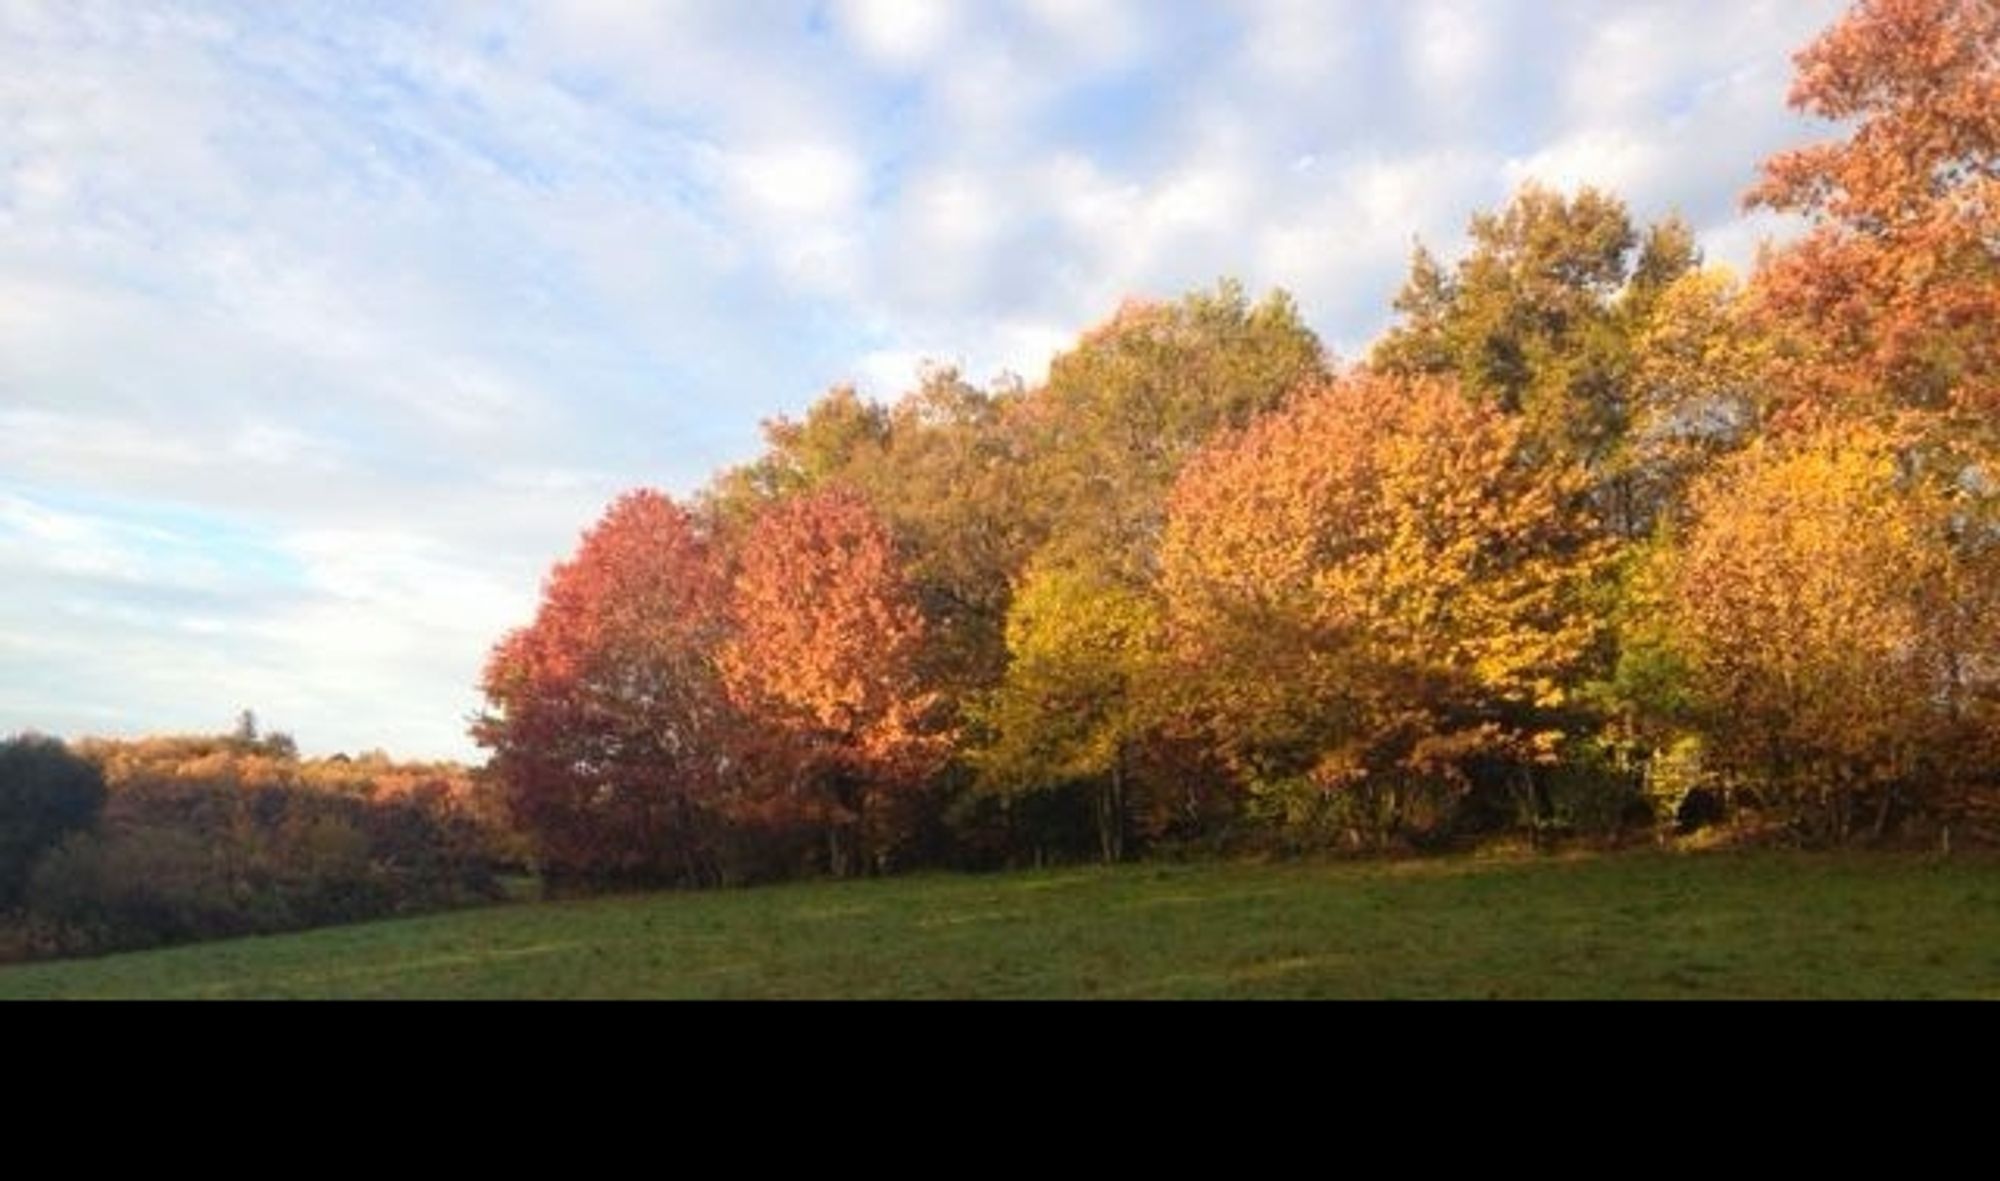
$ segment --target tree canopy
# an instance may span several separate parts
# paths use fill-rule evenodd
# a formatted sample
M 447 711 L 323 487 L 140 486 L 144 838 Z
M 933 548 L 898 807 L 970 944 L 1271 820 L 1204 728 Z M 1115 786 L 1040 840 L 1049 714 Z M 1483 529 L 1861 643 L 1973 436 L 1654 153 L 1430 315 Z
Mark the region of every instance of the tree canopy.
M 1217 741 L 1260 781 L 1302 780 L 1324 794 L 1371 782 L 1463 783 L 1468 762 L 1484 755 L 1531 764 L 1552 754 L 1567 678 L 1590 653 L 1598 623 L 1583 609 L 1585 588 L 1601 555 L 1581 506 L 1582 472 L 1568 465 L 1527 461 L 1525 424 L 1489 403 L 1469 400 L 1449 381 L 1357 375 L 1313 391 L 1200 457 L 1175 488 L 1161 581 L 1189 706 L 1207 719 Z
M 1757 289 L 1776 323 L 1790 326 L 1798 396 L 1808 400 L 1864 398 L 1889 405 L 2000 412 L 2000 343 L 1992 327 L 2000 317 L 2000 45 L 2000 7 L 1987 0 L 1859 0 L 1840 21 L 1798 55 L 1791 105 L 1847 127 L 1846 138 L 1782 152 L 1769 161 L 1749 203 L 1808 215 L 1816 224 L 1803 240 L 1772 256 Z
M 1984 0 L 1862 0 L 1799 56 L 1793 105 L 1840 123 L 1843 138 L 1776 155 L 1749 201 L 1808 219 L 1802 239 L 1767 251 L 1747 281 L 1704 263 L 1696 233 L 1676 215 L 1641 226 L 1615 193 L 1526 183 L 1498 208 L 1471 214 L 1464 249 L 1449 266 L 1421 245 L 1366 366 L 1337 369 L 1289 295 L 1224 282 L 1171 299 L 1131 299 L 1054 358 L 1044 379 L 973 386 L 957 368 L 928 365 L 900 398 L 878 403 L 843 385 L 766 426 L 764 453 L 714 478 L 684 509 L 656 492 L 624 497 L 550 579 L 537 619 L 495 649 L 479 736 L 548 866 L 697 882 L 762 868 L 866 872 L 931 857 L 986 864 L 1056 849 L 1115 860 L 1157 842 L 1391 843 L 1573 826 L 1609 833 L 1692 784 L 1815 839 L 1848 840 L 1871 805 L 1870 831 L 1946 823 L 1983 799 L 2000 821 L 1999 617 L 2000 361 L 2000 11 Z
M 501 641 L 487 665 L 483 686 L 491 707 L 474 728 L 475 739 L 492 751 L 492 767 L 505 784 L 516 821 L 536 837 L 545 867 L 555 875 L 702 882 L 716 877 L 711 829 L 726 798 L 734 720 L 715 657 L 728 626 L 727 584 L 718 557 L 691 515 L 661 493 L 641 490 L 622 496 L 585 536 L 577 554 L 552 572 L 534 623 Z

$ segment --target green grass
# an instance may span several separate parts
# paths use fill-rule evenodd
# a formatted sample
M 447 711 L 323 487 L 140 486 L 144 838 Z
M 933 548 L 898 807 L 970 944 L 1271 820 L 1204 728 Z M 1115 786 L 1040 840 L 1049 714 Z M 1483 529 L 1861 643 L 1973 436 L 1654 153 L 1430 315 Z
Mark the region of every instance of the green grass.
M 983 876 L 940 876 L 537 903 L 80 961 L 0 968 L 0 997 L 244 998 L 789 997 L 954 998 L 1457 997 L 1461 998 L 2000 997 L 2000 860 L 1877 855 L 1819 856 L 1762 852 L 1503 861 L 1455 860 L 1388 864 L 1154 865 Z

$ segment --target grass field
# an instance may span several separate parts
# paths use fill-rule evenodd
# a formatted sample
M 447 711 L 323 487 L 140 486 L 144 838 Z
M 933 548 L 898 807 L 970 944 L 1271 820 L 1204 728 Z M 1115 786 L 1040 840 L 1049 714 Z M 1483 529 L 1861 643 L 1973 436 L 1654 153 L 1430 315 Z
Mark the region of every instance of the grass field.
M 1496 861 L 1458 860 L 1385 864 L 1157 865 L 984 876 L 940 876 L 537 903 L 81 961 L 0 968 L 0 997 L 249 998 L 692 998 L 759 997 L 960 998 L 1451 997 L 1455 998 L 2000 997 L 2000 860 L 1796 855 L 1763 852 Z

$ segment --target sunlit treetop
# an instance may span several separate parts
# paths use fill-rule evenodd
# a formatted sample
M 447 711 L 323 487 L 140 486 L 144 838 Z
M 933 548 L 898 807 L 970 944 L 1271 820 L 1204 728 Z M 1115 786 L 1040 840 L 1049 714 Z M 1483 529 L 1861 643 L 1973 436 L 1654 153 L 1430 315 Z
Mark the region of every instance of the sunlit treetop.
M 1955 405 L 1991 411 L 2000 404 L 2000 212 L 2000 5 L 1988 0 L 1864 0 L 1798 56 L 1792 105 L 1846 126 L 1847 138 L 1781 153 L 1769 161 L 1748 203 L 1809 215 L 1817 224 L 1810 236 L 1774 257 L 1759 277 L 1758 292 L 1779 323 L 1796 328 L 1799 376 L 1807 393 L 1886 400 L 1891 405 L 1932 409 Z

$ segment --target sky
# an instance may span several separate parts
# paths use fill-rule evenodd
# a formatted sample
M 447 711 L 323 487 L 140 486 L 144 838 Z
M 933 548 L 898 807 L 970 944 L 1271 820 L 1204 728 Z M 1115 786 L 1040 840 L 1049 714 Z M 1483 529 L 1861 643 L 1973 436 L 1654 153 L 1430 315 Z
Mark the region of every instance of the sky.
M 1130 296 L 1168 298 L 1234 276 L 1253 294 L 1283 286 L 1337 357 L 1356 360 L 1385 325 L 1415 241 L 1453 258 L 1471 213 L 1499 207 L 1524 180 L 1614 191 L 1643 223 L 1677 211 L 1695 226 L 1710 261 L 1746 268 L 1760 239 L 1796 228 L 1738 207 L 1762 158 L 1829 132 L 1786 109 L 1792 55 L 1841 13 L 1839 0 L 920 0 L 657 0 L 174 2 L 0 0 L 0 728 L 77 736 L 227 731 L 246 707 L 312 754 L 383 749 L 402 757 L 480 759 L 465 733 L 487 651 L 533 615 L 543 578 L 620 490 L 650 485 L 680 496 L 759 450 L 759 424 L 846 382 L 886 401 L 913 387 L 923 360 L 955 364 L 973 381 L 1041 377 L 1051 356 Z

